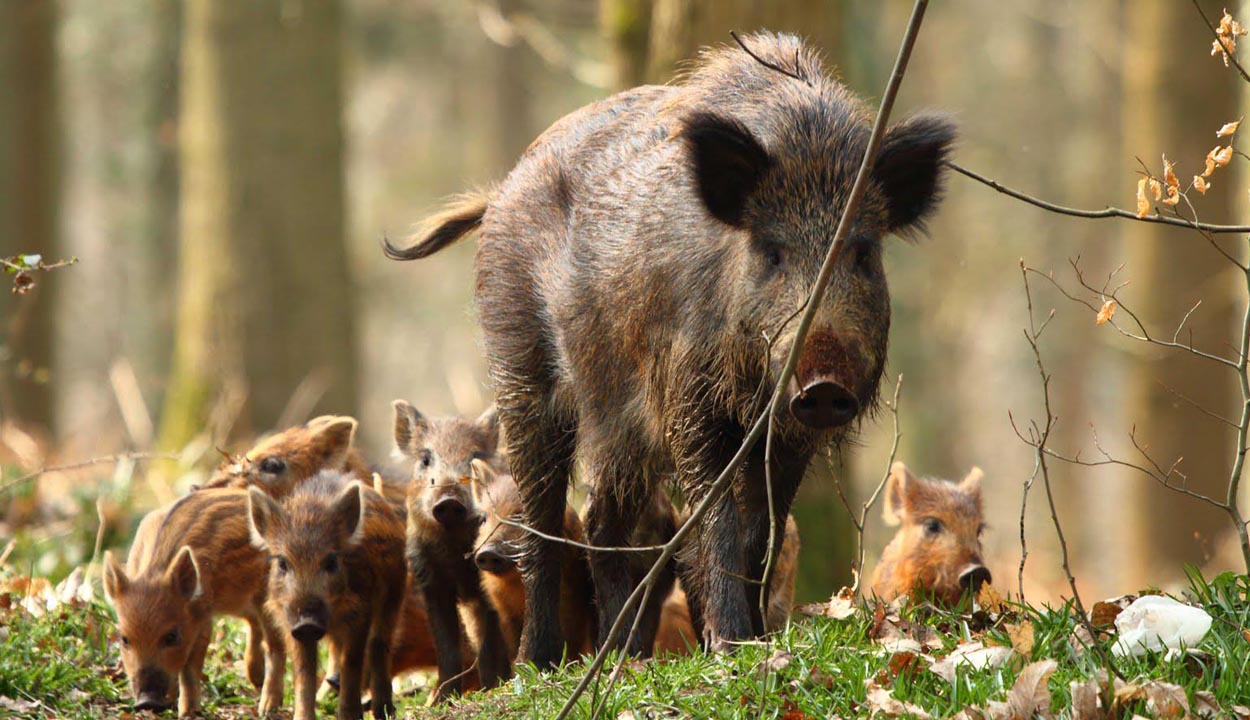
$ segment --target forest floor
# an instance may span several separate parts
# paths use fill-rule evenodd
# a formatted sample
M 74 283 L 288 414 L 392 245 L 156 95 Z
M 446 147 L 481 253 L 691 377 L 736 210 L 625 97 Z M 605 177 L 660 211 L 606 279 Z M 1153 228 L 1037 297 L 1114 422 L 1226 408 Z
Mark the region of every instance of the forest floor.
M 1108 670 L 1112 634 L 1099 629 L 1096 649 L 1078 639 L 1089 635 L 1070 605 L 1035 608 L 991 598 L 973 613 L 942 612 L 929 607 L 897 608 L 839 602 L 805 608 L 822 616 L 796 619 L 769 642 L 743 645 L 735 653 L 628 662 L 614 691 L 605 693 L 606 675 L 586 693 L 572 717 L 588 718 L 597 702 L 597 717 L 624 720 L 677 717 L 755 718 L 904 717 L 1033 718 L 1059 713 L 1069 718 L 1190 717 L 1250 720 L 1250 580 L 1229 573 L 1209 580 L 1194 577 L 1182 600 L 1205 609 L 1214 620 L 1201 645 L 1186 651 L 1114 658 L 1114 673 Z M 0 718 L 132 718 L 156 716 L 131 713 L 108 605 L 86 584 L 55 587 L 0 569 Z M 401 718 L 554 717 L 582 675 L 582 664 L 574 663 L 561 671 L 543 675 L 524 665 L 506 686 L 435 708 L 425 706 L 429 677 L 408 678 L 401 685 L 411 688 L 398 703 Z M 221 621 L 207 665 L 204 710 L 205 718 L 251 718 L 254 694 L 242 673 L 243 633 L 238 623 Z M 1127 600 L 1095 604 L 1092 621 L 1103 628 Z M 323 702 L 320 715 L 333 717 L 333 702 Z

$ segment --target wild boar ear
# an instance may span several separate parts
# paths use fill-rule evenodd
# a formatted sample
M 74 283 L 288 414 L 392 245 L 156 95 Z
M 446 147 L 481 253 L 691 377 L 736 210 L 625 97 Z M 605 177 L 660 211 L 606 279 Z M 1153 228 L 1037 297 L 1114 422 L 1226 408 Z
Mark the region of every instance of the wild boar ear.
M 486 495 L 486 490 L 496 479 L 496 474 L 487 462 L 481 459 L 473 459 L 470 468 L 471 487 L 475 503 L 482 508 L 490 504 Z
M 358 424 L 354 418 L 343 416 L 331 418 L 319 424 L 315 431 L 314 442 L 321 451 L 325 467 L 338 469 L 343 467 L 353 443 Z
M 365 529 L 366 489 L 364 484 L 358 481 L 350 484 L 335 501 L 332 510 L 332 515 L 341 525 L 348 537 L 347 544 L 352 547 L 357 544 L 363 539 Z
M 497 451 L 500 437 L 500 424 L 497 405 L 491 404 L 475 421 L 475 425 L 486 435 L 486 443 L 492 452 Z
M 973 498 L 979 509 L 981 504 L 981 495 L 982 483 L 984 475 L 982 470 L 978 467 L 974 466 L 967 475 L 961 482 L 958 487 Z
M 105 551 L 103 559 L 103 586 L 106 597 L 115 604 L 120 597 L 129 589 L 130 581 L 114 555 L 111 551 Z
M 682 136 L 688 146 L 701 199 L 711 215 L 722 222 L 735 227 L 742 227 L 746 203 L 772 162 L 768 154 L 748 129 L 737 120 L 701 111 L 686 119 Z
M 192 601 L 198 598 L 203 592 L 201 582 L 200 568 L 192 550 L 189 546 L 182 546 L 166 574 L 166 580 L 186 601 Z
M 413 439 L 428 427 L 428 420 L 405 400 L 398 399 L 393 401 L 394 415 L 394 438 L 395 448 L 400 451 L 406 453 L 410 452 Z
M 888 204 L 888 223 L 890 232 L 899 232 L 920 226 L 940 201 L 945 161 L 955 140 L 956 133 L 954 124 L 944 116 L 932 114 L 921 114 L 903 121 L 890 128 L 885 137 L 875 164 L 874 175 L 884 190 Z
M 264 534 L 269 531 L 274 519 L 281 510 L 275 501 L 259 488 L 252 486 L 248 488 L 248 511 L 249 535 L 252 545 L 262 550 L 269 548 Z
M 916 481 L 915 477 L 902 461 L 896 461 L 891 466 L 885 490 L 885 503 L 883 509 L 883 518 L 889 526 L 898 526 L 907 516 L 907 504 L 906 499 L 909 491 L 908 484 Z

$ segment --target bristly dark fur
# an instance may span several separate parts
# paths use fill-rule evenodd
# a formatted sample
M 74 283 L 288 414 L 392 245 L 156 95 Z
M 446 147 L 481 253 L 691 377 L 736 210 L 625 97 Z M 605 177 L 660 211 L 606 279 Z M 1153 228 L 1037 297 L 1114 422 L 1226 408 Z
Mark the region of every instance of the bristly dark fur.
M 700 502 L 741 443 L 795 342 L 794 310 L 810 295 L 868 142 L 871 121 L 863 105 L 825 71 L 817 53 L 793 36 L 761 32 L 739 39 L 743 47 L 712 48 L 671 85 L 634 88 L 579 110 L 557 122 L 533 143 L 481 214 L 475 298 L 526 524 L 550 535 L 561 533 L 566 490 L 575 459 L 594 488 L 585 526 L 589 543 L 602 546 L 624 545 L 662 480 L 673 476 L 689 502 Z M 800 357 L 797 388 L 830 388 L 861 413 L 874 405 L 886 354 L 891 307 L 880 250 L 884 236 L 913 230 L 934 208 L 953 130 L 947 122 L 925 115 L 893 128 Z M 758 585 L 742 581 L 763 572 L 771 514 L 785 518 L 813 453 L 846 437 L 854 422 L 803 420 L 786 410 L 775 417 L 772 462 L 772 508 L 764 488 L 764 443 L 758 444 L 735 480 L 734 493 L 713 507 L 681 555 L 693 615 L 702 619 L 705 643 L 721 649 L 764 631 Z M 559 547 L 530 535 L 524 557 L 527 611 L 520 656 L 546 668 L 559 661 L 563 646 L 555 600 L 560 588 Z M 636 581 L 624 556 L 598 552 L 591 557 L 602 640 Z M 461 216 L 453 212 L 420 243 L 445 244 L 462 233 Z

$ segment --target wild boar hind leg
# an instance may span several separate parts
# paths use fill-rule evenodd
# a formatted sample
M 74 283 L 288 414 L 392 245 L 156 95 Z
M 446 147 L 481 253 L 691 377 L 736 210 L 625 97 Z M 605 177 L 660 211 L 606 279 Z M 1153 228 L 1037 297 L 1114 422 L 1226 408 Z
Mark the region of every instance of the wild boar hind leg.
M 646 473 L 641 471 L 645 463 L 627 451 L 622 453 L 592 453 L 586 465 L 592 490 L 586 517 L 586 527 L 589 544 L 600 547 L 619 547 L 629 545 L 632 533 L 651 500 L 654 489 Z M 609 632 L 634 588 L 630 556 L 620 552 L 589 552 L 589 560 L 597 604 L 599 643 L 606 644 L 609 639 Z M 647 627 L 640 626 L 638 634 L 629 638 L 627 652 L 635 656 L 649 656 L 654 642 L 655 626 L 646 622 Z M 636 612 L 629 615 L 620 634 L 611 640 L 612 647 L 620 647 L 623 639 L 633 624 Z
M 727 651 L 736 642 L 750 638 L 753 633 L 752 616 L 743 579 L 746 575 L 739 508 L 733 492 L 726 492 L 714 502 L 687 540 L 688 546 L 682 550 L 682 580 L 692 604 L 691 613 L 701 619 L 703 628 L 703 644 L 713 651 Z M 741 441 L 741 433 L 718 428 L 708 422 L 715 417 L 711 414 L 688 410 L 677 427 L 670 431 L 678 483 L 682 489 L 688 508 L 694 508 L 707 496 L 719 475 L 725 469 Z M 733 482 L 741 482 L 744 470 L 740 467 Z
M 509 434 L 510 462 L 522 503 L 523 517 L 528 526 L 551 536 L 562 536 L 569 478 L 576 436 L 566 428 L 571 424 L 538 406 L 545 405 L 536 393 L 500 388 L 497 394 L 501 418 Z M 525 615 L 518 660 L 531 662 L 542 670 L 553 669 L 564 656 L 564 641 L 559 616 L 562 546 L 527 533 L 521 563 L 525 592 Z

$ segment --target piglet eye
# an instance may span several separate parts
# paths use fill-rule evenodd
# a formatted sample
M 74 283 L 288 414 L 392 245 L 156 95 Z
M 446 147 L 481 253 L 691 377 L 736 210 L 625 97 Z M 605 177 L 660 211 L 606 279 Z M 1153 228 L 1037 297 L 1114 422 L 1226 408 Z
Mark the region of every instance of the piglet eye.
M 287 559 L 283 556 L 275 556 L 274 561 L 280 573 L 285 573 L 289 571 L 289 565 Z
M 927 533 L 931 535 L 935 535 L 941 532 L 943 528 L 941 521 L 935 518 L 926 518 L 924 521 L 924 526 Z
M 130 641 L 128 637 L 123 634 L 120 639 L 122 646 L 128 648 L 130 647 Z
M 179 642 L 179 634 L 177 629 L 172 629 L 163 636 L 161 642 L 163 646 L 168 647 L 176 646 Z
M 420 452 L 419 460 L 422 467 L 429 468 L 432 464 L 433 456 L 431 450 L 425 449 Z
M 268 456 L 263 459 L 260 464 L 260 470 L 265 473 L 270 474 L 278 474 L 282 472 L 286 469 L 286 463 L 283 459 L 273 456 Z
M 336 573 L 339 569 L 339 561 L 337 555 L 333 553 L 327 555 L 322 564 L 323 570 L 327 573 Z

